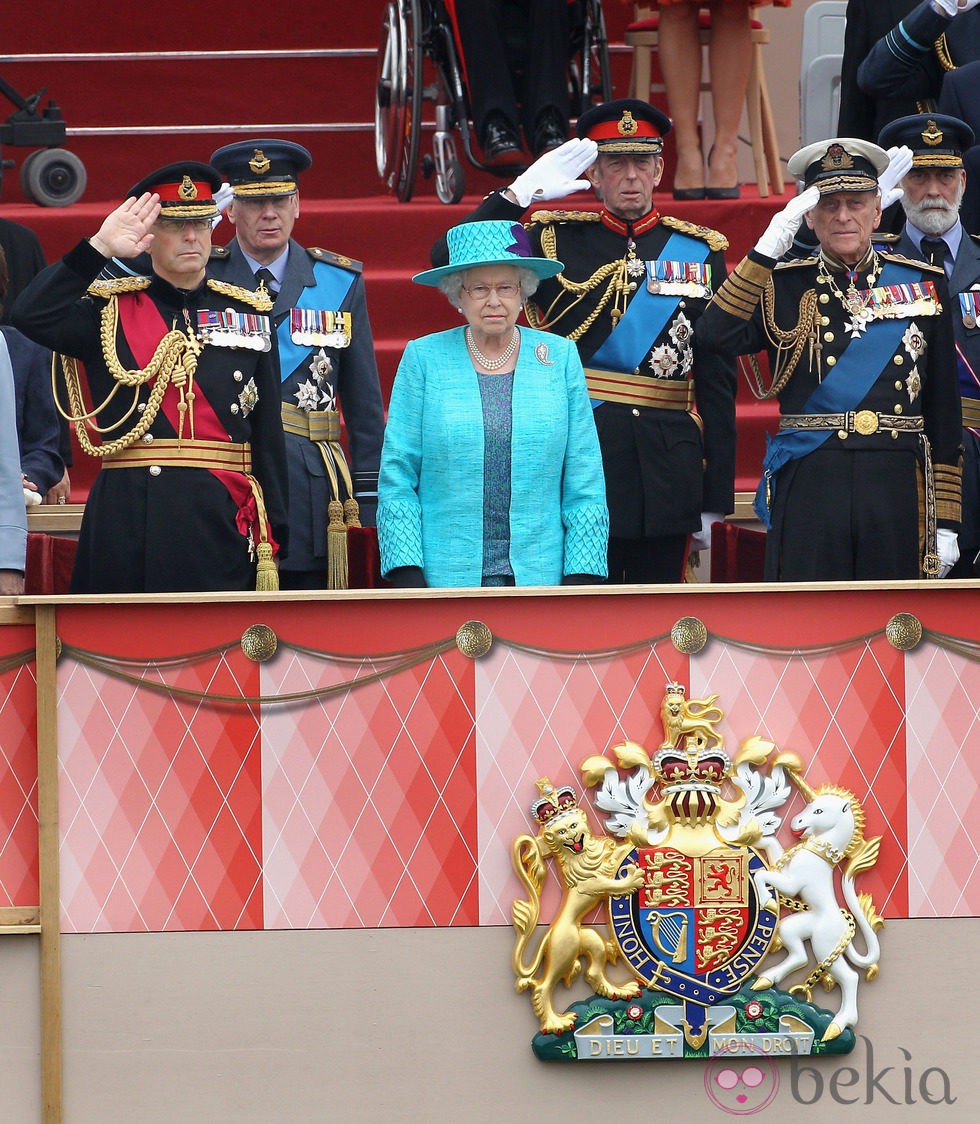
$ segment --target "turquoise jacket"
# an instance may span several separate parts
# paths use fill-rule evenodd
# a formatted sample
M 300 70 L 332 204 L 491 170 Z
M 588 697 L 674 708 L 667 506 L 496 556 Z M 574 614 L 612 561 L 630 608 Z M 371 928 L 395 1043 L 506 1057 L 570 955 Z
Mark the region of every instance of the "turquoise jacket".
M 392 392 L 382 454 L 379 487 L 378 530 L 383 574 L 404 566 L 420 566 L 430 587 L 478 587 L 482 582 L 484 447 L 482 407 L 478 381 L 467 352 L 463 327 L 410 341 L 400 362 Z M 510 559 L 517 586 L 557 585 L 565 574 L 607 575 L 608 518 L 601 455 L 581 363 L 574 345 L 561 337 L 522 327 L 520 353 L 514 376 L 510 529 Z

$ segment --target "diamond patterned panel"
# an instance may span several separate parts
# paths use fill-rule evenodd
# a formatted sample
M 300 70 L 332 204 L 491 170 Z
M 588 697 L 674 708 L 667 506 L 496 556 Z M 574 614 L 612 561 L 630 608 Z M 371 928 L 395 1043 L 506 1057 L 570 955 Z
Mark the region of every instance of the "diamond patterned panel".
M 477 923 L 476 842 L 476 793 L 471 662 L 453 651 L 379 681 L 303 704 L 266 708 L 263 717 L 264 898 L 266 927 L 440 926 Z M 284 651 L 262 668 L 262 694 L 301 692 L 328 687 L 379 671 L 367 660 L 358 667 Z
M 926 643 L 907 655 L 908 699 L 908 744 L 910 916 L 975 916 L 980 914 L 980 776 L 980 760 L 975 749 L 980 740 L 980 664 Z
M 562 660 L 511 650 L 500 643 L 476 665 L 477 733 L 477 768 L 479 791 L 480 924 L 510 924 L 510 903 L 523 893 L 510 864 L 511 843 L 520 834 L 536 834 L 528 809 L 538 794 L 535 782 L 544 775 L 557 785 L 569 783 L 581 793 L 580 762 L 628 738 L 651 747 L 662 737 L 659 713 L 665 682 L 687 676 L 687 660 L 668 641 L 622 658 Z M 559 888 L 555 879 L 543 895 L 542 916 L 557 908 Z M 588 798 L 581 801 L 589 809 L 594 831 L 602 831 Z
M 836 783 L 855 793 L 867 816 L 866 836 L 882 835 L 881 855 L 875 868 L 861 876 L 861 889 L 872 893 L 877 909 L 893 917 L 908 916 L 907 855 L 908 848 L 905 773 L 904 679 L 903 658 L 883 637 L 842 650 L 818 655 L 783 656 L 751 652 L 720 643 L 711 643 L 692 661 L 690 694 L 718 693 L 726 716 L 723 729 L 731 749 L 755 732 L 769 737 L 781 750 L 797 752 L 806 764 L 806 777 L 811 784 Z M 781 839 L 786 847 L 794 841 L 787 824 L 804 803 L 798 793 L 785 807 Z
M 37 781 L 36 683 L 33 664 L 25 664 L 0 676 L 0 906 L 36 906 L 39 900 Z
M 66 660 L 59 665 L 59 718 L 61 829 L 62 928 L 74 932 L 261 928 L 260 869 L 261 826 L 258 721 L 248 708 L 207 705 L 165 695 Z M 253 674 L 252 665 L 235 668 L 233 652 L 208 662 L 166 671 L 166 681 L 176 688 L 234 696 L 254 692 L 254 685 L 238 681 Z M 148 668 L 143 678 L 161 682 L 160 673 Z

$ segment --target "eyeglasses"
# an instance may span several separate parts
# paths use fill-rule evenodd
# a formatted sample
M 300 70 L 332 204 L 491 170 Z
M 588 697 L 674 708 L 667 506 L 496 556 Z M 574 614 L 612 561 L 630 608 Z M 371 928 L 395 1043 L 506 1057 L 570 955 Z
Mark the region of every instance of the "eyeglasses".
M 520 295 L 520 285 L 516 283 L 506 282 L 492 285 L 482 284 L 461 287 L 473 300 L 480 301 L 487 299 L 492 291 L 502 300 L 512 299 Z
M 184 219 L 159 218 L 156 223 L 162 230 L 176 233 L 182 232 L 188 227 L 199 232 L 210 230 L 214 224 L 214 217 L 206 218 Z

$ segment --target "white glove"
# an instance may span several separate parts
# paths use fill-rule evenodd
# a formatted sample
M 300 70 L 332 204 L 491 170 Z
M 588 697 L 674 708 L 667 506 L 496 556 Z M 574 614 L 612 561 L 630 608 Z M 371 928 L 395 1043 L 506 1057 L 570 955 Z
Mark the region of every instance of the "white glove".
M 932 0 L 932 6 L 937 13 L 945 15 L 952 19 L 956 15 L 976 7 L 980 0 Z
M 29 489 L 25 487 L 23 490 L 25 505 L 27 508 L 41 504 L 42 498 L 39 492 Z
M 588 180 L 578 178 L 584 170 L 595 162 L 598 152 L 596 142 L 588 139 L 575 138 L 542 155 L 511 184 L 510 188 L 520 205 L 525 208 L 534 202 L 560 198 L 577 191 L 586 190 L 591 186 Z
M 692 552 L 710 549 L 711 541 L 711 529 L 714 523 L 724 522 L 724 514 L 709 512 L 701 514 L 701 529 L 691 535 L 690 550 Z
M 941 528 L 936 531 L 937 541 L 937 552 L 941 565 L 939 577 L 944 579 L 960 558 L 957 534 L 951 530 Z
M 767 257 L 778 260 L 790 249 L 802 218 L 808 212 L 817 204 L 821 195 L 815 186 L 811 186 L 788 202 L 785 207 L 772 218 L 765 232 L 756 243 L 755 248 L 757 252 Z
M 883 210 L 903 197 L 904 192 L 900 185 L 905 176 L 912 167 L 913 159 L 913 152 L 908 146 L 893 146 L 886 151 L 889 158 L 889 164 L 879 178 L 879 185 L 881 196 L 881 206 Z
M 214 194 L 213 198 L 218 210 L 218 214 L 215 218 L 212 230 L 220 224 L 224 212 L 234 197 L 233 189 L 229 183 L 224 182 Z

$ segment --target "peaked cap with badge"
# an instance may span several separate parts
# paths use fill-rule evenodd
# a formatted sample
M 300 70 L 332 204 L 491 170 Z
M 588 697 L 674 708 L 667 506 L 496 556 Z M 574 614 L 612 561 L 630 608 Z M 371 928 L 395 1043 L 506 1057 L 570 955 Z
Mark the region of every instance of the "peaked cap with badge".
M 790 174 L 803 182 L 804 189 L 815 185 L 821 195 L 844 191 L 870 191 L 878 189 L 878 178 L 888 166 L 889 158 L 884 149 L 870 142 L 855 138 L 834 138 L 807 145 L 790 156 L 787 167 Z
M 975 133 L 968 124 L 954 117 L 938 114 L 917 114 L 896 119 L 885 126 L 879 137 L 879 144 L 884 148 L 895 146 L 905 146 L 911 149 L 913 154 L 913 167 L 920 168 L 938 167 L 955 169 L 963 167 L 963 152 L 975 143 Z
M 127 197 L 138 197 L 146 192 L 154 192 L 160 196 L 161 217 L 165 219 L 182 220 L 213 217 L 219 212 L 213 196 L 221 184 L 221 178 L 212 166 L 200 162 L 184 161 L 169 164 L 149 174 L 128 190 Z
M 298 176 L 312 165 L 312 156 L 306 148 L 297 143 L 279 139 L 267 138 L 237 142 L 218 148 L 211 156 L 211 163 L 229 183 L 236 198 L 256 198 L 296 194 L 298 190 Z
M 663 147 L 663 138 L 670 132 L 672 125 L 670 118 L 650 103 L 637 99 L 616 99 L 591 108 L 578 117 L 575 134 L 580 138 L 594 140 L 600 153 L 660 154 Z

